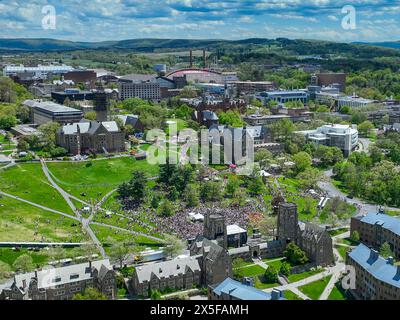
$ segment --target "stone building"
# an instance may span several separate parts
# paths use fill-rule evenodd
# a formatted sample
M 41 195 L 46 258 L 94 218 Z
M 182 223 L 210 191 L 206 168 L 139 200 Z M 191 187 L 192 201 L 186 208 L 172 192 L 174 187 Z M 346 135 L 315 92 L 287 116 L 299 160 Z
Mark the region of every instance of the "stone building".
M 124 138 L 124 134 L 120 129 L 115 121 L 103 122 L 83 120 L 81 122 L 69 124 L 62 127 L 57 131 L 56 138 L 56 144 L 66 149 L 70 153 L 75 155 L 91 151 L 99 153 L 112 152 L 119 152 L 124 151 L 125 147 Z
M 333 248 L 332 239 L 326 230 L 316 225 L 306 222 L 308 223 L 299 222 L 298 218 L 297 205 L 292 203 L 282 203 L 279 205 L 278 216 L 278 238 L 282 245 L 283 251 L 289 243 L 293 242 L 303 250 L 311 261 L 317 265 L 322 266 L 327 266 L 334 263 Z
M 379 255 L 378 251 L 369 248 L 363 244 L 361 244 L 347 255 L 346 264 L 350 266 L 354 267 L 356 277 L 355 289 L 351 290 L 354 296 L 359 299 L 366 300 L 400 300 L 400 266 L 395 266 L 394 261 L 392 257 L 385 259 Z
M 117 293 L 115 273 L 108 259 L 86 263 L 37 271 L 29 273 L 15 275 L 13 279 L 8 283 L 0 285 L 0 300 L 71 300 L 76 294 L 83 293 L 86 288 L 94 288 L 111 300 L 115 298 Z
M 379 250 L 383 243 L 387 242 L 390 245 L 395 257 L 400 259 L 400 219 L 398 218 L 387 215 L 382 212 L 372 213 L 367 215 L 354 217 L 351 220 L 351 234 L 356 231 L 359 233 L 360 238 L 360 242 L 377 250 Z
M 148 297 L 151 290 L 157 290 L 162 292 L 168 288 L 175 290 L 192 289 L 193 287 L 201 285 L 201 269 L 199 261 L 196 257 L 188 257 L 180 259 L 179 258 L 159 263 L 150 264 L 135 268 L 132 279 L 132 286 L 136 295 L 144 297 Z

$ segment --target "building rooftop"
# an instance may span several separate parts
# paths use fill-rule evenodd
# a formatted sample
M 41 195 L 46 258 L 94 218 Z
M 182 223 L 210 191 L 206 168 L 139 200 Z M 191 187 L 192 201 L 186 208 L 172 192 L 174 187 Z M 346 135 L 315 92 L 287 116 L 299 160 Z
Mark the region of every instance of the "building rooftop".
M 369 248 L 363 244 L 361 244 L 348 254 L 349 256 L 360 265 L 363 269 L 369 273 L 375 278 L 381 281 L 396 287 L 400 289 L 400 266 L 394 266 L 390 260 L 387 260 L 380 256 L 378 252 L 373 250 Z
M 82 111 L 69 107 L 49 101 L 42 101 L 28 100 L 23 103 L 23 104 L 32 108 L 39 109 L 41 109 L 48 112 L 55 113 L 66 113 L 73 112 L 82 113 Z
M 249 300 L 253 301 L 260 300 L 273 300 L 271 294 L 265 292 L 257 289 L 253 287 L 243 284 L 230 278 L 226 278 L 223 282 L 216 286 L 213 290 L 215 294 L 220 295 L 225 294 L 230 296 L 239 300 Z M 281 294 L 277 300 L 285 300 Z
M 245 233 L 247 232 L 246 230 L 242 228 L 237 225 L 228 225 L 227 228 L 227 235 L 233 235 L 241 233 Z
M 176 276 L 180 274 L 186 274 L 189 270 L 193 272 L 201 271 L 199 263 L 197 259 L 193 257 L 187 257 L 180 259 L 178 258 L 168 261 L 152 264 L 142 266 L 135 269 L 139 282 L 150 281 L 152 277 L 156 277 L 159 279 L 163 278 L 167 279 L 171 276 Z
M 396 217 L 391 216 L 381 213 L 369 213 L 369 214 L 360 218 L 361 221 L 372 225 L 378 224 L 382 225 L 383 228 L 387 229 L 400 236 L 400 219 Z
M 15 283 L 18 288 L 23 288 L 25 282 L 25 287 L 28 286 L 32 278 L 37 278 L 38 282 L 38 288 L 41 289 L 69 283 L 78 281 L 87 280 L 92 278 L 92 270 L 90 267 L 89 263 L 83 263 L 74 265 L 56 268 L 47 269 L 23 274 L 19 274 L 15 275 Z M 103 260 L 95 261 L 91 263 L 92 268 L 94 268 L 98 270 L 100 277 L 100 273 L 104 273 L 112 269 L 110 262 L 107 258 Z

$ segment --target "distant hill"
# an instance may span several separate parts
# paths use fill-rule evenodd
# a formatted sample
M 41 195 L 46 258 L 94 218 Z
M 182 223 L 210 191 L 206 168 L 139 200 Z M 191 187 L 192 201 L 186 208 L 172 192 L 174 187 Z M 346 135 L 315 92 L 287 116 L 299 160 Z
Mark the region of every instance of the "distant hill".
M 273 39 L 253 38 L 233 41 L 213 39 L 209 40 L 173 39 L 134 39 L 118 41 L 92 42 L 77 42 L 43 38 L 41 39 L 0 39 L 0 52 L 6 53 L 11 52 L 17 53 L 22 52 L 67 51 L 80 50 L 128 50 L 134 52 L 139 52 L 148 53 L 160 51 L 174 51 L 194 49 L 221 50 L 233 51 L 239 54 L 247 54 L 254 49 L 261 48 L 265 46 L 274 46 L 285 50 L 293 55 L 303 55 L 318 54 L 322 55 L 337 54 L 347 54 L 356 56 L 360 58 L 368 58 L 378 56 L 398 56 L 400 53 L 392 48 L 400 48 L 400 42 L 386 43 L 380 44 L 380 48 L 370 46 L 379 44 L 367 44 L 361 43 L 357 44 L 341 43 L 313 40 L 294 40 L 283 38 Z
M 383 47 L 387 48 L 400 49 L 400 41 L 395 41 L 391 42 L 374 42 L 370 43 L 360 42 L 356 42 L 353 44 L 362 44 L 372 46 Z

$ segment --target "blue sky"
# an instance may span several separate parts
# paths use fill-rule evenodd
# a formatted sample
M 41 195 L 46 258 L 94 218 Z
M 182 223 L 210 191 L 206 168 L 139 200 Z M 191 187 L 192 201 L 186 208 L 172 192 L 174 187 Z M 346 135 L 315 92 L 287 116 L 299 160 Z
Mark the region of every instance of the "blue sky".
M 102 0 L 0 0 L 0 38 L 53 38 L 78 41 L 94 41 L 144 38 L 237 39 L 255 37 L 270 38 L 285 37 L 289 38 L 318 39 L 347 42 L 356 41 L 391 41 L 400 40 L 400 0 L 278 0 Z M 43 30 L 42 25 L 42 7 L 49 4 L 56 8 L 56 30 Z M 356 10 L 356 30 L 344 30 L 341 25 L 344 15 L 341 8 L 346 5 L 353 5 Z

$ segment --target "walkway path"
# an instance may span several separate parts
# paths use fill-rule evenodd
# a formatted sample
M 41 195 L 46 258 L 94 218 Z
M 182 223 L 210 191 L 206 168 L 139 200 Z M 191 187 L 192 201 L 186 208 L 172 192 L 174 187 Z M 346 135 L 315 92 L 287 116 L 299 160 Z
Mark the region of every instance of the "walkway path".
M 93 211 L 91 215 L 88 219 L 83 218 L 73 203 L 70 198 L 72 196 L 66 192 L 60 187 L 57 184 L 53 179 L 50 173 L 44 160 L 41 158 L 42 169 L 45 175 L 48 180 L 52 185 L 62 196 L 73 211 L 77 216 L 81 222 L 83 230 L 85 230 L 91 238 L 103 257 L 103 258 L 107 257 L 104 249 L 102 245 L 89 225 L 93 216 Z
M 55 210 L 38 204 L 27 200 L 25 200 L 17 196 L 14 196 L 0 191 L 0 195 L 17 200 L 28 204 L 44 210 L 50 212 L 78 221 L 80 221 L 80 219 L 78 217 L 74 216 Z

